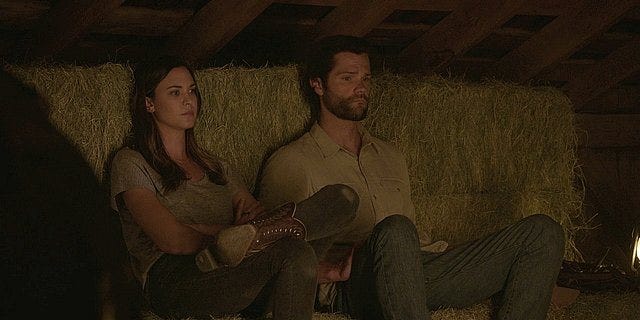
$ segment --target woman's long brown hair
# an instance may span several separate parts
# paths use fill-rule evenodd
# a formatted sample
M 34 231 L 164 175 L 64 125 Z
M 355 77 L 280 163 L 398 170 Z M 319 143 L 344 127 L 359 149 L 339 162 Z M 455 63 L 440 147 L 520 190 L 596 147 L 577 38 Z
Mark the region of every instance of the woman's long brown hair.
M 169 157 L 163 143 L 156 123 L 153 118 L 152 114 L 146 111 L 145 98 L 153 98 L 156 87 L 167 75 L 173 69 L 179 67 L 186 67 L 195 81 L 194 73 L 184 60 L 172 56 L 160 56 L 146 61 L 137 66 L 134 75 L 135 84 L 130 108 L 132 119 L 133 131 L 131 147 L 141 153 L 150 166 L 160 174 L 163 186 L 168 191 L 176 190 L 184 181 L 188 180 L 187 176 L 183 169 Z M 204 169 L 207 176 L 214 183 L 224 185 L 228 183 L 222 164 L 218 158 L 208 153 L 197 144 L 194 133 L 194 128 L 186 129 L 186 151 L 188 156 Z M 196 89 L 196 94 L 198 105 L 198 115 L 202 106 L 200 93 Z

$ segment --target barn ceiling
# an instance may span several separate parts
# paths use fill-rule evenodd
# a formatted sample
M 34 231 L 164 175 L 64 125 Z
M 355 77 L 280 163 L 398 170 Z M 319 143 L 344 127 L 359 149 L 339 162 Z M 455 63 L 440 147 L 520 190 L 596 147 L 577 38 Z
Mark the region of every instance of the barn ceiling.
M 136 62 L 146 55 L 164 52 L 182 55 L 200 67 L 232 64 L 251 66 L 294 64 L 300 52 L 315 38 L 333 34 L 349 34 L 366 37 L 375 46 L 372 58 L 374 69 L 402 72 L 437 73 L 473 80 L 491 78 L 530 84 L 547 84 L 562 88 L 573 101 L 577 112 L 598 113 L 640 113 L 640 0 L 378 0 L 182 0 L 112 0 L 56 1 L 0 0 L 0 55 L 6 63 L 45 61 L 92 65 L 107 62 Z

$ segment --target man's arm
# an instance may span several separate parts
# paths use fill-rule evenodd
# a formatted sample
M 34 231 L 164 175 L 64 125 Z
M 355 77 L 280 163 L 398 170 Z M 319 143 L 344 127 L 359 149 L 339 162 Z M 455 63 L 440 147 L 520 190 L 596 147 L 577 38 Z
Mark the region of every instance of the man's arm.
M 293 201 L 297 203 L 311 196 L 314 191 L 311 185 L 308 171 L 301 165 L 299 160 L 287 153 L 278 151 L 269 159 L 264 168 L 262 176 L 260 180 L 258 198 L 265 208 L 270 209 L 280 205 L 286 202 Z

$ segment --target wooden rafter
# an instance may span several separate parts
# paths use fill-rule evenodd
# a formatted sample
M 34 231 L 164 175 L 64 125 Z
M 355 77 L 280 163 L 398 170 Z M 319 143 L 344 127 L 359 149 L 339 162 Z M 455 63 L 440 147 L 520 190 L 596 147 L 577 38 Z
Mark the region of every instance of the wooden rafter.
M 519 82 L 523 82 L 535 76 L 547 67 L 565 59 L 578 50 L 591 39 L 603 33 L 612 25 L 631 7 L 636 4 L 638 0 L 585 0 L 579 8 L 572 9 L 555 19 L 519 47 L 506 55 L 487 70 L 487 74 L 501 79 Z
M 591 113 L 640 113 L 640 106 L 638 102 L 640 102 L 640 86 L 630 85 L 620 85 L 609 90 L 581 106 L 580 112 Z
M 462 55 L 471 47 L 479 42 L 510 19 L 526 1 L 522 0 L 491 0 L 485 1 L 480 5 L 474 1 L 468 1 L 451 13 L 403 50 L 399 57 L 400 66 L 413 70 L 426 71 L 437 71 L 444 67 L 455 57 Z
M 572 101 L 576 109 L 580 109 L 583 105 L 609 89 L 614 87 L 621 82 L 634 74 L 640 70 L 640 39 L 635 39 L 626 45 L 618 49 L 571 81 L 562 88 Z
M 110 34 L 153 36 L 163 36 L 171 34 L 175 32 L 189 20 L 194 14 L 193 10 L 183 9 L 162 10 L 142 7 L 122 6 L 92 28 L 91 32 Z M 153 20 L 153 24 L 148 22 Z
M 610 114 L 606 115 L 588 114 L 576 114 L 575 120 L 579 135 L 578 145 L 582 147 L 597 148 L 607 148 L 616 147 L 620 148 L 627 147 L 640 147 L 640 114 Z
M 0 0 L 0 23 L 14 28 L 21 29 L 31 27 L 37 20 L 37 19 L 49 9 L 49 4 L 41 1 L 24 1 L 20 2 L 14 1 Z
M 538 0 L 536 1 L 531 1 L 520 9 L 516 14 L 527 15 L 543 15 L 556 16 L 567 10 L 567 8 L 573 8 L 583 0 Z M 462 5 L 469 2 L 469 0 L 404 0 L 399 2 L 396 8 L 398 10 L 436 11 L 453 11 Z M 335 7 L 340 5 L 346 0 L 276 0 L 275 3 L 301 5 L 330 6 Z M 478 5 L 483 5 L 481 1 L 470 1 Z
M 273 2 L 269 0 L 212 0 L 196 13 L 190 21 L 176 32 L 166 44 L 165 49 L 167 53 L 178 55 L 190 62 L 196 64 L 204 61 L 223 47 L 268 7 Z
M 399 0 L 346 0 L 333 10 L 317 24 L 316 28 L 317 32 L 317 37 L 321 37 L 340 34 L 356 36 L 364 36 L 385 19 L 390 14 L 394 11 L 398 4 Z
M 44 17 L 38 21 L 37 25 L 32 31 L 30 38 L 25 46 L 27 55 L 31 57 L 45 57 L 53 55 L 59 52 L 71 44 L 98 22 L 122 4 L 124 0 L 95 0 L 93 1 L 60 1 L 55 5 L 51 7 Z

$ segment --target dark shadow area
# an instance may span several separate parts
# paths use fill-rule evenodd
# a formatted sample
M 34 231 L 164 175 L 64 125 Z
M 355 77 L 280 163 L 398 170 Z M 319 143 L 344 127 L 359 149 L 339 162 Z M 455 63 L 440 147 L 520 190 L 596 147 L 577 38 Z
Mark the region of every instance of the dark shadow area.
M 127 273 L 128 262 L 117 216 L 110 210 L 108 202 L 108 190 L 101 186 L 78 150 L 48 122 L 46 105 L 34 90 L 25 86 L 0 68 L 0 242 L 3 277 L 0 288 L 4 297 L 0 306 L 0 319 L 56 318 L 69 319 L 99 319 L 105 313 L 119 319 L 134 319 L 139 313 L 140 298 Z

